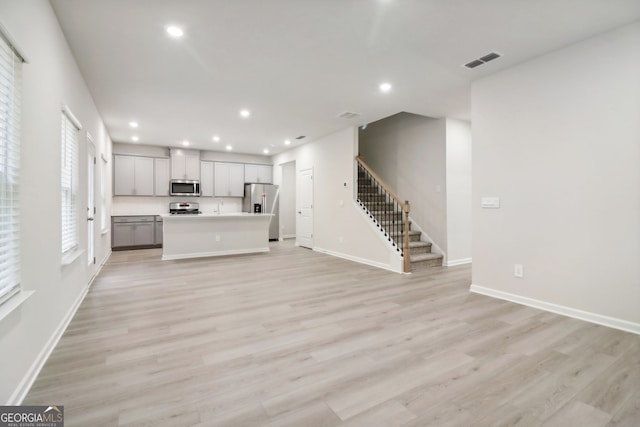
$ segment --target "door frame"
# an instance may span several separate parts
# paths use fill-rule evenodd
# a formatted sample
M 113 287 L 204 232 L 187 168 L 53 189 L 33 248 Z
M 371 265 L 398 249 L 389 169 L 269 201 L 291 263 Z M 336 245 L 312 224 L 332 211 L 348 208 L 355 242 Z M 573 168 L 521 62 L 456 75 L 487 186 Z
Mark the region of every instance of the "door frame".
M 97 164 L 96 149 L 93 137 L 87 131 L 86 137 L 87 187 L 87 204 L 86 208 L 87 230 L 87 264 L 92 277 L 97 268 L 96 261 L 96 245 L 97 247 L 96 218 L 96 176 Z
M 313 167 L 297 170 L 296 179 L 296 205 L 297 209 L 296 222 L 296 246 L 300 246 L 313 249 L 314 245 L 314 239 L 313 235 L 314 229 L 314 210 L 313 206 L 314 202 L 314 174 Z M 310 206 L 306 208 L 302 205 L 304 199 L 303 197 L 308 195 L 308 193 L 303 191 L 301 177 L 304 175 L 310 175 L 311 182 L 310 201 Z M 302 218 L 305 211 L 311 218 L 311 232 L 309 237 L 302 236 L 301 229 Z

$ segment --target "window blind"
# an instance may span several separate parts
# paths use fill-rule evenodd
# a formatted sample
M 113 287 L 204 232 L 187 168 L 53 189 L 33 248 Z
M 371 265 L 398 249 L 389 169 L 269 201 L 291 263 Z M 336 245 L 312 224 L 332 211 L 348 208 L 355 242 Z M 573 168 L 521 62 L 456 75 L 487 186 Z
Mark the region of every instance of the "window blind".
M 62 255 L 70 253 L 78 247 L 78 214 L 79 160 L 79 131 L 81 127 L 73 115 L 67 107 L 63 107 L 62 116 L 61 141 L 61 202 L 62 210 L 61 214 L 62 222 Z
M 20 290 L 20 252 L 19 199 L 20 145 L 21 78 L 22 59 L 10 44 L 0 32 L 0 305 Z

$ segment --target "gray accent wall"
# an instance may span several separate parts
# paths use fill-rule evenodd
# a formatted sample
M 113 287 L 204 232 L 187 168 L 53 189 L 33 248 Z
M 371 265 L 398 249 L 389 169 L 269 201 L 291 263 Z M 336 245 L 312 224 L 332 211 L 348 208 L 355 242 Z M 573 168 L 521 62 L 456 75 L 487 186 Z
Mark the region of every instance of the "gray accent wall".
M 447 249 L 446 200 L 446 120 L 431 118 L 403 112 L 370 124 L 359 132 L 359 152 L 366 162 L 394 191 L 401 199 L 410 201 L 410 215 L 413 219 L 446 254 Z
M 447 265 L 457 265 L 471 262 L 471 155 L 472 151 L 471 124 L 466 121 L 447 118 L 437 119 L 403 112 L 370 124 L 359 132 L 359 150 L 366 163 L 392 188 L 400 198 L 410 202 L 411 218 L 437 247 L 435 251 L 445 253 Z

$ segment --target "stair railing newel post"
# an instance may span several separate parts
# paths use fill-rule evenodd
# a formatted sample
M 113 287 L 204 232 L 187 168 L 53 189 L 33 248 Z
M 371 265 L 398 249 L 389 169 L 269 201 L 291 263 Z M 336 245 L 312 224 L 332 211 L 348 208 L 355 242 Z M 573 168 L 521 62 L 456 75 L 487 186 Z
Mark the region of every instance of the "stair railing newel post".
M 411 271 L 410 249 L 409 244 L 409 232 L 410 228 L 409 217 L 410 206 L 408 201 L 405 201 L 403 208 L 404 212 L 404 231 L 403 254 L 404 272 L 407 273 Z

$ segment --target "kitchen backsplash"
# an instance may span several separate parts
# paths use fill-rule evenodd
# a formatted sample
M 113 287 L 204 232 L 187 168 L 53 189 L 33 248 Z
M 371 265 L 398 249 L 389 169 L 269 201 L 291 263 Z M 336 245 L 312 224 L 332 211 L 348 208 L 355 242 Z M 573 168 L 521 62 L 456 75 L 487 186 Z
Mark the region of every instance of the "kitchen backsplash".
M 204 213 L 212 213 L 216 211 L 219 204 L 221 213 L 242 212 L 242 198 L 223 198 L 201 197 L 146 197 L 124 196 L 114 196 L 112 206 L 112 216 L 129 215 L 155 215 L 169 212 L 169 203 L 174 202 L 198 202 L 200 210 Z

